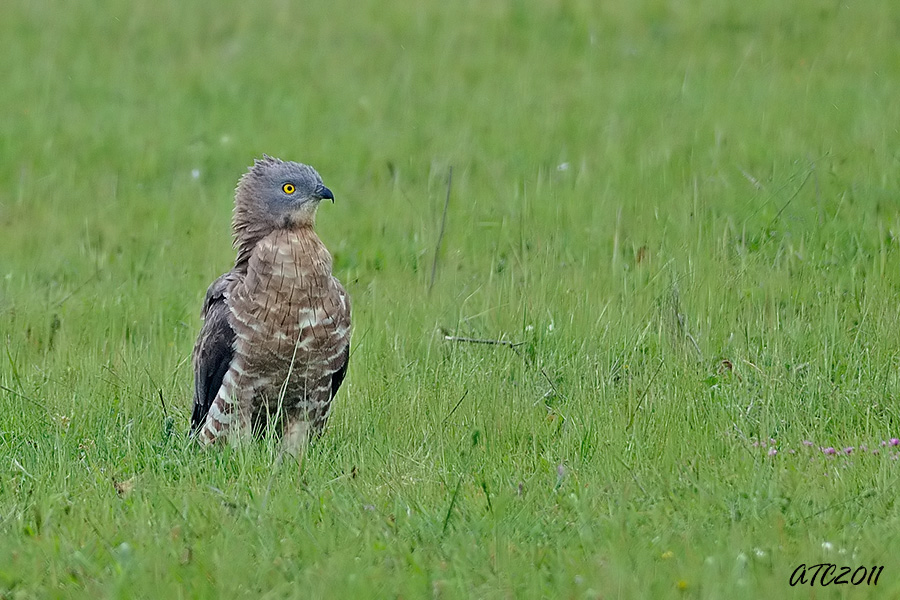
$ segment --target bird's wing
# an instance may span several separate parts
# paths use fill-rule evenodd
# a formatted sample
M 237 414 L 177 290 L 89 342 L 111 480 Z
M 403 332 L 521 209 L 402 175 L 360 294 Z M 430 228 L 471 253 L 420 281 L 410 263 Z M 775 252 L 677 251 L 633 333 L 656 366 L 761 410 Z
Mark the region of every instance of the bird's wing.
M 334 279 L 339 295 L 339 302 L 341 321 L 346 324 L 346 343 L 344 351 L 338 361 L 338 369 L 332 374 L 331 389 L 331 399 L 333 400 L 339 389 L 346 375 L 348 367 L 350 354 L 350 306 L 349 297 L 340 282 Z
M 340 361 L 340 365 L 337 371 L 332 375 L 331 386 L 331 399 L 333 400 L 339 389 L 346 375 L 349 362 L 350 350 L 350 346 L 348 342 Z
M 235 333 L 228 321 L 228 308 L 225 300 L 226 294 L 239 278 L 238 274 L 233 271 L 220 276 L 208 289 L 201 313 L 204 322 L 193 352 L 193 360 L 195 383 L 191 421 L 191 432 L 194 433 L 202 427 L 211 405 L 216 397 L 234 354 L 233 346 Z

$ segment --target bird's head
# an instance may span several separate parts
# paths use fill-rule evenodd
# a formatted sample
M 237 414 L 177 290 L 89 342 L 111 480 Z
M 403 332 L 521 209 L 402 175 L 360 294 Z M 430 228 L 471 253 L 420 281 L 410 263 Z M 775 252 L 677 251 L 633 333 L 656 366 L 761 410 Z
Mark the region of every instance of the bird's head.
M 248 217 L 260 225 L 264 224 L 274 228 L 309 224 L 313 224 L 317 206 L 322 199 L 334 200 L 333 194 L 324 184 L 319 174 L 311 166 L 289 161 L 284 161 L 264 155 L 264 159 L 257 159 L 238 183 L 235 198 L 235 227 L 239 225 L 239 217 Z
M 233 227 L 238 255 L 237 264 L 247 260 L 250 252 L 258 241 L 276 229 L 313 225 L 318 204 L 323 199 L 335 200 L 332 192 L 325 186 L 316 170 L 308 165 L 282 160 L 264 155 L 264 159 L 258 159 L 241 178 L 236 188 Z

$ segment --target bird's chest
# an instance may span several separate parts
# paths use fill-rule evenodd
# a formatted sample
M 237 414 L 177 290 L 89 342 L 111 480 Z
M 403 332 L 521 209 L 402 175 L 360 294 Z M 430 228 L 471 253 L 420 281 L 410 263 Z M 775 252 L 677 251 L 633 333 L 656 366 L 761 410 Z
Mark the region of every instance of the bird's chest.
M 315 257 L 302 254 L 297 249 L 290 245 L 283 244 L 265 253 L 264 257 L 253 266 L 257 267 L 250 270 L 244 284 L 243 306 L 258 318 L 270 322 L 297 310 L 314 304 L 317 296 L 321 293 L 325 278 L 318 275 L 314 263 Z
M 332 289 L 330 256 L 322 256 L 323 247 L 316 240 L 310 241 L 298 236 L 283 235 L 261 241 L 249 263 L 247 275 L 241 285 L 235 287 L 228 300 L 239 354 L 259 356 L 278 362 L 296 359 L 298 353 L 305 354 L 314 353 L 319 344 L 318 338 L 327 337 L 327 331 L 320 324 L 329 317 L 326 313 Z

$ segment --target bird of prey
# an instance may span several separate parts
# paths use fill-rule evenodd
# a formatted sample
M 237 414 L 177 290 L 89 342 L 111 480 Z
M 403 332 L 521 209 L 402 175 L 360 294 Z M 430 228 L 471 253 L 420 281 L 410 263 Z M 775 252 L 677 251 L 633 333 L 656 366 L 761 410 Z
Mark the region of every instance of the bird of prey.
M 314 231 L 315 214 L 321 199 L 335 199 L 314 168 L 306 165 L 264 156 L 242 176 L 236 188 L 232 226 L 237 254 L 234 268 L 216 279 L 208 289 L 201 313 L 204 322 L 192 355 L 195 378 L 191 429 L 204 447 L 225 438 L 237 441 L 270 429 L 282 437 L 283 450 L 295 456 L 304 448 L 310 436 L 322 431 L 333 399 L 346 375 L 349 357 L 350 305 L 346 291 L 332 273 L 332 257 Z

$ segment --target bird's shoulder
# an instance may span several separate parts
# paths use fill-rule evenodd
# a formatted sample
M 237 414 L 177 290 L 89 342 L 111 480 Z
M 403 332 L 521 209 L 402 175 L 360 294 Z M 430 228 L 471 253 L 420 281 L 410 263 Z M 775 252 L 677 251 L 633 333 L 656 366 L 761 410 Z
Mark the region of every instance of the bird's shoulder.
M 236 270 L 232 270 L 225 273 L 212 282 L 207 290 L 201 311 L 201 318 L 205 319 L 214 306 L 225 301 L 226 297 L 233 287 L 243 279 L 243 273 Z

